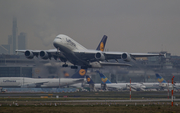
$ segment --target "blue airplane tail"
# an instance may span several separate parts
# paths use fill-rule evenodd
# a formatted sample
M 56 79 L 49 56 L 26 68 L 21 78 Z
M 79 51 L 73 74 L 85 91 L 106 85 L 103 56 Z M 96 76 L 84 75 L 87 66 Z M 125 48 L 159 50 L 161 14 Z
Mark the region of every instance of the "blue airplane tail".
M 74 74 L 73 74 L 71 78 L 84 78 L 85 74 L 86 76 L 87 69 L 80 69 Z
M 64 76 L 65 78 L 69 78 L 70 76 L 68 75 L 70 74 L 65 71 L 63 71 Z
M 159 83 L 167 83 L 164 79 L 163 77 L 158 74 L 156 74 L 156 77 Z
M 87 75 L 86 74 L 86 79 L 88 84 L 94 84 L 93 80 Z
M 98 71 L 95 72 L 99 73 L 102 83 L 104 84 L 108 83 L 109 85 L 111 83 L 106 76 L 101 73 Z
M 98 46 L 96 50 L 99 50 L 104 51 L 105 46 L 107 38 L 107 37 L 108 36 L 104 35 Z

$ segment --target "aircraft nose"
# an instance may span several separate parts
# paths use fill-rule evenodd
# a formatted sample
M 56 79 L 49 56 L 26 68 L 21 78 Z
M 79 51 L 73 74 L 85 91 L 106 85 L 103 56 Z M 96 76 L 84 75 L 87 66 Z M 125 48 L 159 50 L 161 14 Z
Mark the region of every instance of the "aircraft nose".
M 55 38 L 53 42 L 54 47 L 57 48 L 58 48 L 58 43 L 61 41 L 59 39 Z

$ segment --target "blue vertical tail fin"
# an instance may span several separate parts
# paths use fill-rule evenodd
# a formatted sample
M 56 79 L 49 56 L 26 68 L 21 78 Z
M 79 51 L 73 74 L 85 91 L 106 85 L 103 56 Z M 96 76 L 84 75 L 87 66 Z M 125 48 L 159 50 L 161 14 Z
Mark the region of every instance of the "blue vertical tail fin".
M 87 75 L 86 74 L 86 79 L 88 84 L 94 84 L 93 80 Z
M 103 84 L 109 83 L 110 84 L 111 83 L 106 76 L 99 72 L 100 71 L 95 71 L 100 75 L 101 80 Z
M 104 35 L 98 46 L 96 50 L 99 50 L 104 51 L 105 46 L 107 38 L 107 37 L 108 36 Z
M 158 74 L 156 74 L 156 77 L 159 83 L 167 83 L 164 79 L 163 77 Z
M 65 71 L 63 71 L 64 76 L 65 78 L 69 78 L 70 76 L 68 75 L 70 74 Z
M 71 78 L 84 78 L 85 74 L 86 76 L 87 69 L 80 69 L 74 74 L 73 74 Z

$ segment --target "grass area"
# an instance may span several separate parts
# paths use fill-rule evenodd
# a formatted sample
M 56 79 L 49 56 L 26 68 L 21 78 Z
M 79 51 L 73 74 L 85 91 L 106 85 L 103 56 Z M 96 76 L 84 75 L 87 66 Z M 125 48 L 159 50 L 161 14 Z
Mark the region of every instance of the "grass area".
M 7 97 L 8 93 L 4 93 L 3 96 L 1 94 L 0 101 L 17 101 L 15 100 L 22 101 L 59 101 L 76 100 L 123 100 L 129 99 L 129 92 L 127 91 L 124 92 L 83 92 L 59 93 L 51 93 L 53 94 L 47 93 L 36 93 L 28 94 L 24 93 L 18 94 L 20 93 L 8 94 L 12 96 L 8 96 Z M 141 98 L 148 99 L 154 99 L 159 98 L 157 99 L 164 98 L 162 99 L 167 98 L 167 92 L 162 92 L 163 91 L 159 92 L 132 92 L 132 99 L 143 99 Z M 175 93 L 176 98 L 180 98 L 180 93 L 178 92 Z M 58 94 L 59 98 L 55 98 Z M 45 98 L 41 98 L 41 96 L 43 97 L 47 97 Z
M 167 102 L 136 102 L 138 103 L 130 102 L 117 102 L 119 103 L 112 102 L 104 102 L 100 103 L 90 102 L 69 102 L 67 100 L 114 100 L 129 99 L 129 94 L 128 90 L 127 92 L 86 92 L 64 93 L 55 93 L 51 94 L 47 93 L 32 94 L 32 96 L 30 97 L 26 95 L 26 93 L 19 94 L 18 96 L 14 97 L 7 97 L 5 92 L 5 97 L 1 96 L 0 99 L 0 113 L 2 112 L 6 112 L 8 113 L 12 112 L 25 113 L 23 112 L 30 113 L 37 113 L 42 112 L 46 113 L 53 112 L 53 113 L 60 112 L 65 113 L 69 112 L 78 113 L 85 113 L 83 112 L 89 113 L 93 112 L 94 113 L 105 113 L 103 112 L 110 113 L 124 112 L 127 113 L 146 113 L 159 112 L 159 113 L 163 112 L 168 113 L 170 112 L 177 113 L 180 111 L 180 107 L 178 107 L 178 104 L 180 104 L 180 102 L 176 102 L 174 107 L 171 107 L 171 101 Z M 167 98 L 167 92 L 132 92 L 132 99 L 142 99 L 142 96 L 144 99 L 159 98 Z M 180 98 L 180 92 L 176 93 L 176 98 Z M 45 96 L 49 98 L 40 98 L 40 96 Z M 61 98 L 55 98 L 56 96 L 57 95 Z M 19 95 L 23 95 L 20 98 Z M 67 101 L 67 102 L 60 102 L 62 101 Z M 18 94 L 13 94 L 16 95 Z
M 73 100 L 88 100 L 86 99 L 93 100 L 110 100 L 114 100 L 119 99 L 117 100 L 124 99 L 129 99 L 129 91 L 126 91 L 122 92 L 80 92 L 62 93 L 51 93 L 53 94 L 47 93 L 19 93 L 13 93 L 9 94 L 9 93 L 0 94 L 0 101 L 13 101 L 17 99 L 22 101 L 26 100 L 41 101 L 58 100 L 56 101 Z M 145 91 L 147 92 L 132 92 L 132 96 L 131 94 L 132 99 L 140 99 L 145 98 L 143 99 L 159 98 L 157 99 L 163 98 L 167 98 L 167 92 L 163 91 L 159 92 L 149 92 Z M 174 94 L 176 98 L 180 98 L 180 92 L 175 92 Z M 54 98 L 58 95 L 61 98 Z M 47 98 L 40 98 L 41 96 L 45 97 L 49 97 Z M 6 96 L 9 95 L 11 96 Z
M 21 106 L 17 107 L 13 106 L 9 107 L 10 106 L 1 106 L 0 108 L 0 112 L 13 113 L 11 112 L 26 113 L 37 113 L 41 112 L 48 113 L 52 112 L 55 113 L 59 112 L 66 113 L 105 113 L 103 112 L 110 113 L 153 113 L 151 112 L 159 113 L 163 112 L 164 113 L 177 113 L 180 111 L 180 107 L 175 107 L 177 106 L 171 107 L 170 105 L 168 106 L 156 106 L 152 105 L 148 106 L 139 106 L 141 105 L 135 106 L 131 106 L 113 105 L 78 105 L 75 106 L 71 105 L 62 105 L 60 106 L 25 106 Z

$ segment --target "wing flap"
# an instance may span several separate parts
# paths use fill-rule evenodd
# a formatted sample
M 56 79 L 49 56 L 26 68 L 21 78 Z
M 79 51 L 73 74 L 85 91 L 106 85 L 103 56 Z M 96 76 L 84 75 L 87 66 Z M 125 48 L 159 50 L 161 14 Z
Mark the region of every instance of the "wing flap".
M 95 50 L 79 50 L 74 52 L 78 55 L 80 55 L 78 56 L 82 58 L 81 59 L 87 60 L 93 62 L 93 61 L 97 61 L 96 57 L 95 59 L 95 54 L 99 52 L 103 54 L 104 55 L 106 60 L 117 59 L 121 59 L 121 56 L 125 53 L 130 55 L 132 59 L 136 58 L 137 57 L 146 57 L 159 56 L 163 56 L 163 54 L 159 54 L 147 53 L 135 53 L 119 52 L 107 52 Z
M 131 64 L 121 63 L 115 63 L 105 62 L 101 62 L 99 63 L 103 66 L 133 66 Z

